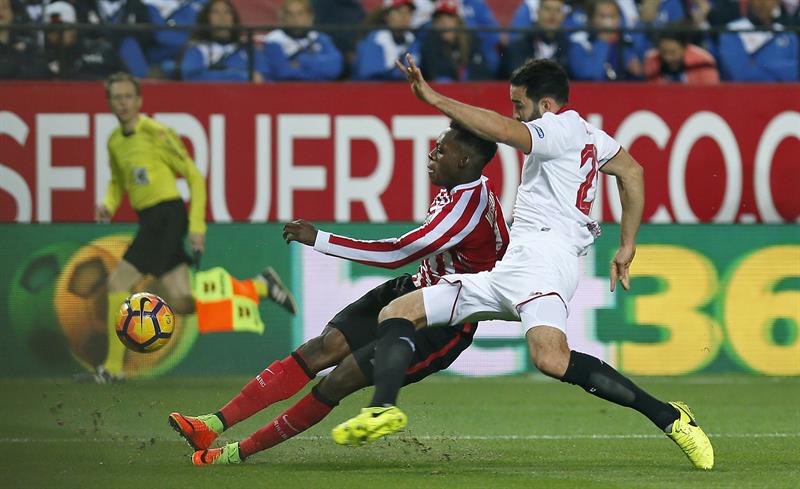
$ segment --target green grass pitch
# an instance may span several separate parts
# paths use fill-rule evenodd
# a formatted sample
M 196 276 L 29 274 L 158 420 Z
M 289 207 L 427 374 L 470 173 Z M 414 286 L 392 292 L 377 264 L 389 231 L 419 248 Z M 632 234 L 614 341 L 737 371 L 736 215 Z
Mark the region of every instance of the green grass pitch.
M 578 388 L 534 376 L 477 379 L 437 376 L 405 389 L 399 401 L 409 416 L 409 427 L 399 435 L 359 449 L 336 446 L 328 437 L 331 427 L 356 413 L 372 391 L 366 389 L 346 400 L 326 420 L 299 437 L 253 457 L 242 466 L 196 468 L 189 463 L 190 448 L 168 427 L 167 414 L 174 409 L 192 415 L 216 410 L 243 385 L 247 378 L 166 378 L 103 386 L 71 383 L 67 380 L 1 380 L 0 427 L 0 488 L 148 488 L 380 488 L 716 488 L 800 488 L 800 378 L 768 378 L 735 374 L 676 378 L 639 378 L 638 383 L 662 399 L 688 401 L 716 448 L 716 468 L 710 472 L 694 471 L 679 449 L 638 413 L 596 399 Z M 239 440 L 288 406 L 288 401 L 271 407 L 223 435 L 223 440 Z

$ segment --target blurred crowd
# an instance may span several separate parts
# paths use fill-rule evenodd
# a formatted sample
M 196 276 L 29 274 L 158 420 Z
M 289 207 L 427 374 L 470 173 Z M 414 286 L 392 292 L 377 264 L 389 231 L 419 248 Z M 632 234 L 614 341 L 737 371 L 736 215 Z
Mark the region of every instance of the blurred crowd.
M 283 0 L 279 7 L 278 26 L 269 32 L 245 28 L 234 0 L 0 0 L 0 79 L 101 79 L 120 69 L 141 77 L 202 81 L 361 80 L 395 80 L 403 76 L 393 65 L 404 52 L 412 53 L 427 79 L 438 82 L 504 79 L 528 57 L 553 59 L 565 66 L 573 80 L 669 82 L 707 84 L 723 81 L 796 81 L 800 78 L 798 43 L 800 0 L 523 0 L 506 27 L 498 24 L 490 0 L 386 0 L 369 10 L 358 0 Z M 335 26 L 323 33 L 317 26 Z M 171 26 L 192 26 L 186 30 Z

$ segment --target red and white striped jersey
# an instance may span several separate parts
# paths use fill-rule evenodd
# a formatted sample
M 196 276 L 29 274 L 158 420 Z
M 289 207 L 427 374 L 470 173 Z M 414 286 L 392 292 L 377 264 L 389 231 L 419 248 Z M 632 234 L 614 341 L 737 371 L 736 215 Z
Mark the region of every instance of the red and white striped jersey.
M 422 287 L 435 284 L 442 275 L 457 273 L 472 273 L 491 270 L 504 253 L 509 242 L 508 231 L 499 201 L 488 178 L 483 176 L 478 180 L 457 186 L 448 191 L 443 188 L 432 202 L 423 225 L 397 238 L 374 240 L 359 240 L 319 231 L 313 249 L 326 254 L 384 268 L 396 268 L 421 259 L 417 273 L 412 277 L 416 287 Z

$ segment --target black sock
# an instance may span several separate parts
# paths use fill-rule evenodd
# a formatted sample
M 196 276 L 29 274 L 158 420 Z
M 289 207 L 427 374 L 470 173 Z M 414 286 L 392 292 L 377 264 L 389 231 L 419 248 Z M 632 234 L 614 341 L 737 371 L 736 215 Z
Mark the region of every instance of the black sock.
M 620 405 L 635 409 L 650 419 L 659 429 L 663 430 L 678 418 L 678 413 L 672 406 L 653 397 L 638 387 L 634 383 L 607 364 L 592 356 L 572 350 L 568 367 L 561 381 L 577 385 L 593 395 Z
M 229 427 L 223 415 L 220 411 L 218 411 L 213 414 L 221 421 L 221 422 L 223 426 L 223 431 L 227 430 Z
M 375 389 L 373 398 L 370 406 L 377 407 L 395 405 L 399 391 L 405 380 L 405 372 L 411 362 L 414 351 L 413 337 L 415 330 L 413 323 L 405 319 L 399 318 L 391 318 L 380 323 L 378 327 L 378 336 L 375 353 L 374 372 L 374 379 Z

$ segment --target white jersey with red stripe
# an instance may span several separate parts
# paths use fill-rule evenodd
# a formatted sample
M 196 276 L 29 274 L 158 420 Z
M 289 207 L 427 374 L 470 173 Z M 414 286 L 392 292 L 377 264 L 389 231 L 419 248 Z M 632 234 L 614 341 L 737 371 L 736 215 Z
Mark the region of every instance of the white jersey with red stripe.
M 413 277 L 414 284 L 419 288 L 435 284 L 442 275 L 457 273 L 473 273 L 490 270 L 503 255 L 508 245 L 509 235 L 499 201 L 488 178 L 483 176 L 478 180 L 457 186 L 449 190 L 442 189 L 432 202 L 423 225 L 397 238 L 374 240 L 361 240 L 319 231 L 313 249 L 326 254 L 384 268 L 396 268 L 421 259 L 418 271 Z
M 525 159 L 522 170 L 522 176 L 515 203 L 511 231 L 512 242 L 524 241 L 542 231 L 552 231 L 566 240 L 570 250 L 583 256 L 599 234 L 599 225 L 588 215 L 597 190 L 598 170 L 620 150 L 620 144 L 601 130 L 588 123 L 575 110 L 563 109 L 557 113 L 545 113 L 541 118 L 525 123 L 531 135 L 532 149 Z

